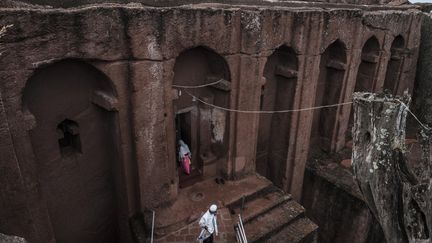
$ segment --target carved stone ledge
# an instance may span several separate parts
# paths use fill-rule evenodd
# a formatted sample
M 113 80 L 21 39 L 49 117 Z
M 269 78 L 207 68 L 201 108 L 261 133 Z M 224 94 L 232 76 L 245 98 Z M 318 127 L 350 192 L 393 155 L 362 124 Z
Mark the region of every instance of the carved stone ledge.
M 280 65 L 279 65 L 276 67 L 275 74 L 289 79 L 290 78 L 296 78 L 298 74 L 297 71 L 297 70 L 292 69 L 292 68 Z
M 92 103 L 93 103 L 108 111 L 118 111 L 118 102 L 117 98 L 105 92 L 101 91 L 95 91 L 92 98 Z
M 330 60 L 327 65 L 328 68 L 330 68 L 338 70 L 346 70 L 347 65 L 344 63 L 340 61 L 336 60 Z

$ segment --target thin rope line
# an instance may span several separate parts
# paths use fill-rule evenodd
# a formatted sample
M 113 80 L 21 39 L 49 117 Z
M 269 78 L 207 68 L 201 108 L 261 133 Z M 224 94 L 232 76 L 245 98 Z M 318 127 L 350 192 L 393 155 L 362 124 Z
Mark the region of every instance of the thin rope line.
M 345 102 L 336 104 L 328 105 L 313 107 L 297 109 L 286 110 L 272 111 L 260 111 L 231 109 L 214 105 L 203 100 L 197 97 L 186 91 L 185 92 L 193 98 L 208 106 L 218 109 L 230 112 L 244 113 L 257 114 L 263 114 L 282 113 L 297 112 L 314 110 L 318 109 L 329 108 L 346 105 L 353 104 L 353 102 Z M 210 83 L 201 85 L 193 86 L 171 85 L 174 87 L 179 88 L 192 89 L 201 88 L 214 85 L 219 83 L 223 81 L 221 78 L 220 80 Z M 421 122 L 418 118 L 409 108 L 405 103 L 398 99 L 395 99 L 404 106 L 407 110 L 424 129 L 428 130 L 432 129 L 426 125 Z
M 405 103 L 398 99 L 396 99 L 399 103 L 403 105 L 407 110 L 415 119 L 424 129 L 428 130 L 432 129 L 422 123 L 418 118 L 409 108 Z
M 340 106 L 352 104 L 354 102 L 347 102 L 329 105 L 305 108 L 297 109 L 284 110 L 274 111 L 263 111 L 249 110 L 245 110 L 231 109 L 214 105 L 203 100 L 193 95 L 187 91 L 184 91 L 194 99 L 208 106 L 218 109 L 230 112 L 244 113 L 255 114 L 263 114 L 282 113 L 297 112 L 314 110 L 318 109 L 335 107 Z
M 222 79 L 219 80 L 211 83 L 200 85 L 194 86 L 190 86 L 176 85 L 172 85 L 172 87 L 179 88 L 192 89 L 201 88 L 214 85 L 219 83 L 223 81 Z

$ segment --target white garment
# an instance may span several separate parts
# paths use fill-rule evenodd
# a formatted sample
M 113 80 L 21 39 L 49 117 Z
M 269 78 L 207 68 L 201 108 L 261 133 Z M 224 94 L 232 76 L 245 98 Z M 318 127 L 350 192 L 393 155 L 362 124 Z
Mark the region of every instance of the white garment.
M 218 234 L 217 219 L 217 218 L 216 214 L 211 214 L 208 209 L 207 211 L 201 218 L 199 222 L 200 227 L 204 228 L 206 226 L 209 233 L 211 233 L 205 238 L 207 238 L 210 234 L 214 233 L 215 233 L 217 237 Z
M 188 153 L 190 158 L 191 154 L 190 150 L 188 146 L 183 140 L 179 140 L 179 153 L 178 155 L 179 161 L 183 161 L 183 159 Z

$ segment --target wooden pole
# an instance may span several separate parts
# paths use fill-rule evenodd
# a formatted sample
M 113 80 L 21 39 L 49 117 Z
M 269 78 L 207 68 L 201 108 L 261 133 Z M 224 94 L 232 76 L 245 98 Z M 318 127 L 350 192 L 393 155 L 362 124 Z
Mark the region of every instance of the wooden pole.
M 385 94 L 361 93 L 354 93 L 354 105 L 353 150 L 352 158 L 355 177 L 364 198 L 373 214 L 380 223 L 388 243 L 423 242 L 432 242 L 432 185 L 431 140 L 429 131 L 423 131 L 420 139 L 423 149 L 423 161 L 414 172 L 405 155 L 405 134 L 406 118 L 410 99 L 408 95 L 401 97 L 395 97 Z

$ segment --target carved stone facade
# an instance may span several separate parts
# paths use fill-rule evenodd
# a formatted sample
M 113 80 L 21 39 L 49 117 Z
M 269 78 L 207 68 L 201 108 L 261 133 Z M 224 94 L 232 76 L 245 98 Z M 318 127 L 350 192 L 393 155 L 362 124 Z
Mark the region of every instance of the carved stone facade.
M 110 227 L 120 227 L 118 238 L 130 243 L 128 219 L 137 212 L 165 205 L 175 201 L 183 181 L 176 166 L 176 141 L 178 134 L 189 139 L 199 178 L 221 176 L 229 180 L 237 180 L 257 171 L 300 200 L 306 162 L 317 149 L 335 153 L 346 145 L 346 130 L 350 127 L 351 106 L 347 105 L 328 109 L 280 114 L 261 114 L 223 111 L 202 103 L 177 86 L 196 86 L 223 79 L 222 85 L 187 91 L 209 104 L 236 110 L 259 111 L 299 109 L 351 101 L 353 90 L 378 91 L 388 88 L 395 93 L 412 90 L 419 45 L 421 16 L 413 6 L 357 6 L 305 2 L 292 4 L 252 5 L 199 4 L 169 7 L 148 7 L 138 4 L 104 4 L 65 9 L 33 7 L 0 9 L 0 25 L 13 24 L 1 42 L 5 49 L 0 61 L 0 229 L 6 233 L 24 237 L 31 242 L 54 242 L 59 234 L 65 236 L 79 230 L 79 222 L 109 222 L 101 232 L 110 232 Z M 88 210 L 90 219 L 81 219 L 76 212 L 64 210 L 71 207 Z M 68 191 L 67 200 L 58 197 Z M 56 200 L 68 202 L 63 208 Z M 101 234 L 96 234 L 95 242 L 101 240 Z

